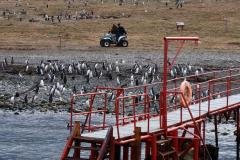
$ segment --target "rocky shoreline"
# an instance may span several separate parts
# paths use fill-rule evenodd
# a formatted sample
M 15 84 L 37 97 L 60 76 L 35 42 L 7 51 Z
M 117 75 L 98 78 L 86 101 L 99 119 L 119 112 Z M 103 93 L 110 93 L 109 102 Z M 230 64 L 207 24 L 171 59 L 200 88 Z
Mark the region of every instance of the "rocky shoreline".
M 72 94 L 82 92 L 84 93 L 92 91 L 97 86 L 117 86 L 126 87 L 130 86 L 130 76 L 134 73 L 133 66 L 137 64 L 144 69 L 135 75 L 135 79 L 139 79 L 139 84 L 143 74 L 151 68 L 159 70 L 153 75 L 155 82 L 160 80 L 163 60 L 163 53 L 157 50 L 151 51 L 128 50 L 113 48 L 95 51 L 83 50 L 79 51 L 75 50 L 64 50 L 60 52 L 57 50 L 33 50 L 35 51 L 3 50 L 0 51 L 0 60 L 1 64 L 0 71 L 0 109 L 18 112 L 29 110 L 35 110 L 43 112 L 50 111 L 59 112 L 64 111 L 68 111 L 69 107 L 69 99 Z M 240 55 L 236 52 L 228 52 L 195 50 L 183 53 L 178 57 L 177 64 L 190 64 L 198 68 L 201 67 L 206 71 L 225 69 L 235 67 L 239 67 L 240 63 Z M 174 54 L 169 53 L 169 59 L 173 58 Z M 150 77 L 146 83 L 151 83 Z M 121 82 L 116 81 L 118 76 Z M 42 74 L 40 69 L 42 69 Z

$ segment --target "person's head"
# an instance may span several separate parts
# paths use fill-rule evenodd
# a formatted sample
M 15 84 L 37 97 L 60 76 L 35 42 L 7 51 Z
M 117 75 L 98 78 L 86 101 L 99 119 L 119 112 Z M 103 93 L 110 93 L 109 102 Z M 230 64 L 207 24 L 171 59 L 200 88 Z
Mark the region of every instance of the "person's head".
M 116 25 L 120 26 L 122 24 L 119 23 Z

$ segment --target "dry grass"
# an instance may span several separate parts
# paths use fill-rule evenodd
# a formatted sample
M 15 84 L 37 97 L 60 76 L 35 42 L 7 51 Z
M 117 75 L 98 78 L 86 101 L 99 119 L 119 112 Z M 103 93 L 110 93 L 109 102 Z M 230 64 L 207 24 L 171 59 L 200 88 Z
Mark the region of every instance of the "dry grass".
M 15 6 L 16 0 L 1 0 L 0 5 L 0 12 L 6 9 L 17 13 L 24 8 L 28 14 L 22 17 L 23 21 L 18 21 L 19 15 L 12 15 L 7 19 L 0 15 L 0 48 L 21 49 L 56 48 L 59 44 L 59 32 L 62 36 L 62 46 L 68 49 L 95 48 L 99 48 L 99 37 L 109 30 L 113 23 L 121 22 L 128 32 L 129 42 L 129 49 L 157 49 L 162 46 L 162 38 L 165 36 L 199 36 L 201 39 L 201 48 L 208 49 L 230 49 L 232 50 L 240 48 L 240 0 L 224 0 L 218 1 L 212 0 L 192 1 L 186 1 L 182 9 L 177 9 L 172 1 L 166 8 L 165 3 L 154 1 L 145 2 L 143 6 L 141 2 L 137 7 L 130 3 L 120 6 L 110 1 L 103 4 L 97 1 L 90 1 L 87 6 L 76 0 L 69 10 L 63 0 L 24 0 L 19 1 L 19 6 Z M 95 15 L 104 16 L 109 16 L 113 15 L 122 18 L 116 19 L 104 19 L 100 18 L 94 19 L 76 20 L 65 20 L 60 23 L 45 22 L 42 16 L 43 12 L 49 15 L 57 15 L 61 12 L 67 11 L 72 14 L 83 9 L 94 12 Z M 175 24 L 178 21 L 184 21 L 185 27 L 183 31 L 177 31 Z M 228 27 L 226 32 L 224 18 L 228 18 Z M 38 22 L 29 22 L 30 17 L 39 20 Z M 130 15 L 130 17 L 121 17 L 121 14 Z M 50 8 L 45 8 L 47 3 Z M 31 2 L 27 5 L 27 1 Z

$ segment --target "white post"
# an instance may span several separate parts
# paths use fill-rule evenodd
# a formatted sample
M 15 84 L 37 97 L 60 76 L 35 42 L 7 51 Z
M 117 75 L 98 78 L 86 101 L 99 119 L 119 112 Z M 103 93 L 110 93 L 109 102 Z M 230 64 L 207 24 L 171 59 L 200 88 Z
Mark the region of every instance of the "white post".
M 226 18 L 224 18 L 225 26 L 225 32 L 228 32 L 228 19 Z

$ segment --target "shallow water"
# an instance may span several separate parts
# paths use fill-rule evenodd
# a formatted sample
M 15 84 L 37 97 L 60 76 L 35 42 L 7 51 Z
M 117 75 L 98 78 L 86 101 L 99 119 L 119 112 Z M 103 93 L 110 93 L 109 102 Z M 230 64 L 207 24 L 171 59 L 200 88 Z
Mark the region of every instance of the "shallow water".
M 18 160 L 39 159 L 45 160 L 54 159 L 59 159 L 60 155 L 65 143 L 65 141 L 69 132 L 66 127 L 67 122 L 68 118 L 67 114 L 50 114 L 52 113 L 44 114 L 43 113 L 37 114 L 25 114 L 15 115 L 12 113 L 0 113 L 0 159 Z
M 0 111 L 0 160 L 33 160 L 31 159 L 40 160 L 56 160 L 60 157 L 66 141 L 69 132 L 66 128 L 69 116 L 67 113 L 33 113 L 35 114 L 27 113 L 20 113 L 20 115 L 15 115 L 11 112 L 6 112 Z M 229 123 L 219 125 L 219 141 L 220 153 L 219 160 L 227 159 L 232 160 L 236 158 L 236 146 L 235 137 L 232 132 L 236 129 L 234 124 Z M 214 144 L 214 132 L 210 131 L 214 129 L 214 125 L 211 123 L 206 124 L 206 143 L 210 143 Z M 227 135 L 223 135 L 223 133 L 228 133 Z
M 234 134 L 234 132 L 236 129 L 235 123 L 231 122 L 226 122 L 228 123 L 222 123 L 218 125 L 218 136 L 219 154 L 219 160 L 232 160 L 236 159 L 236 137 Z M 206 124 L 206 144 L 210 144 L 215 145 L 215 139 L 214 126 L 213 122 Z

